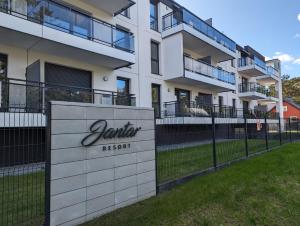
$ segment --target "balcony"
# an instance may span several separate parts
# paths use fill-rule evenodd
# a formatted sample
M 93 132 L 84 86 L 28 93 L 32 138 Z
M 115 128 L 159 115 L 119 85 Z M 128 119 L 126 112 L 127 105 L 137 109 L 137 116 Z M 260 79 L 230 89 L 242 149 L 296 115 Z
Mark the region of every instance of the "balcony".
M 266 69 L 267 74 L 262 76 L 260 76 L 256 78 L 260 83 L 267 84 L 273 84 L 277 82 L 281 79 L 280 76 L 280 72 L 273 67 L 269 66 L 267 66 Z
M 115 16 L 135 4 L 135 2 L 130 0 L 112 0 L 106 1 L 100 0 L 80 0 L 83 2 L 91 5 L 112 15 Z
M 9 45 L 32 50 L 62 57 L 70 58 L 76 60 L 115 69 L 135 63 L 134 48 L 134 37 L 132 33 L 120 29 L 112 25 L 87 15 L 81 13 L 67 6 L 48 0 L 16 0 L 17 4 L 12 4 L 8 0 L 0 2 L 0 32 L 5 35 L 0 36 L 0 44 Z
M 59 101 L 74 102 L 91 103 L 107 105 L 112 105 L 135 106 L 135 96 L 131 94 L 125 95 L 116 92 L 93 89 L 89 89 L 80 87 L 64 86 L 57 84 L 51 84 L 15 79 L 7 79 L 3 80 L 0 80 L 0 112 L 14 112 L 35 113 L 44 112 L 49 101 Z
M 236 43 L 214 28 L 205 22 L 188 11 L 183 9 L 179 12 L 175 13 L 171 13 L 164 16 L 162 20 L 163 24 L 162 26 L 163 30 L 162 35 L 164 39 L 165 39 L 179 33 L 181 33 L 183 37 L 183 44 L 184 48 L 192 50 L 204 56 L 212 56 L 215 62 L 219 62 L 234 59 L 236 55 Z
M 240 84 L 239 87 L 239 96 L 241 99 L 252 100 L 262 100 L 266 99 L 269 94 L 269 90 L 266 87 L 256 83 L 250 83 L 246 84 Z
M 170 79 L 169 80 L 177 82 L 188 85 L 197 86 L 204 89 L 208 89 L 210 91 L 220 92 L 225 91 L 230 91 L 235 90 L 235 86 L 236 82 L 235 78 L 235 74 L 225 71 L 220 68 L 214 67 L 210 65 L 205 63 L 186 56 L 184 56 L 184 75 Z
M 274 119 L 278 118 L 278 114 L 276 113 L 267 112 L 256 109 L 241 109 L 230 106 L 208 105 L 204 105 L 196 101 L 188 102 L 180 102 L 175 101 L 164 103 L 164 109 L 163 114 L 161 118 L 156 120 L 158 124 L 202 124 L 211 125 L 213 116 L 216 124 L 240 124 L 244 123 L 244 116 L 248 119 L 262 119 L 266 118 L 270 119 Z M 253 121 L 249 121 L 249 123 L 258 123 L 254 120 Z
M 254 57 L 254 59 L 247 57 L 243 57 L 239 59 L 238 64 L 238 71 L 242 74 L 253 77 L 262 76 L 266 75 L 267 73 L 266 63 L 256 57 Z

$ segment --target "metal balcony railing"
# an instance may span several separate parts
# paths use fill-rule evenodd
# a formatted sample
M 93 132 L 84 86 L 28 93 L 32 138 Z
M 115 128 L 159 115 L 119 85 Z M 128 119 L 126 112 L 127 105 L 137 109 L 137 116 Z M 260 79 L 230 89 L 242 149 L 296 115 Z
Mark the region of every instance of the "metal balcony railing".
M 2 79 L 0 82 L 0 111 L 15 111 L 12 109 L 21 109 L 25 112 L 38 111 L 36 110 L 42 111 L 46 108 L 48 101 L 55 101 L 78 102 L 111 105 L 136 106 L 136 100 L 135 95 L 129 94 L 125 94 L 109 91 L 70 86 L 66 86 L 55 84 L 35 82 L 17 79 Z
M 30 21 L 44 25 L 51 28 L 77 36 L 89 40 L 106 45 L 132 53 L 134 52 L 134 35 L 115 26 L 80 12 L 77 10 L 54 1 L 48 0 L 2 0 L 0 3 L 0 12 L 4 12 Z
M 177 102 L 179 101 L 174 101 L 172 102 L 164 102 L 164 108 L 163 117 L 169 118 L 178 117 L 211 117 L 213 116 L 217 118 L 254 118 L 252 119 L 258 118 L 262 118 L 266 117 L 272 119 L 278 118 L 278 113 L 267 112 L 256 109 L 245 109 L 237 108 L 230 106 L 209 105 L 201 103 L 194 101 L 190 102 L 186 101 Z
M 201 19 L 185 9 L 182 9 L 182 10 L 174 13 L 174 12 L 168 14 L 163 17 L 162 20 L 163 25 L 162 26 L 164 31 L 183 23 L 186 24 L 201 33 L 218 43 L 222 45 L 233 52 L 237 51 L 236 50 L 236 43 L 232 40 L 207 23 Z
M 206 63 L 192 58 L 187 56 L 184 56 L 184 66 L 185 70 L 186 70 L 199 74 L 218 80 L 227 83 L 234 85 L 236 84 L 236 80 L 235 75 L 236 74 L 228 72 L 220 68 L 215 67 Z
M 269 89 L 265 88 L 267 87 L 261 85 L 257 83 L 249 83 L 245 84 L 240 84 L 239 87 L 239 91 L 240 93 L 255 92 L 260 93 L 266 95 L 268 95 L 269 91 Z

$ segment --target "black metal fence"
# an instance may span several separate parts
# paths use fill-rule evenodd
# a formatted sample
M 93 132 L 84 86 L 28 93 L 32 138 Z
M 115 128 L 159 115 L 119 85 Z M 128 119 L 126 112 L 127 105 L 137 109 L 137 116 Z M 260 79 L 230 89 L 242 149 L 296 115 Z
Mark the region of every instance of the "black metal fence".
M 282 119 L 277 118 L 271 119 L 266 117 L 262 118 L 243 117 L 237 118 L 225 118 L 215 117 L 213 113 L 210 117 L 194 119 L 198 120 L 198 124 L 192 122 L 193 118 L 187 123 L 181 123 L 177 124 L 176 118 L 170 119 L 166 121 L 159 121 L 156 125 L 156 143 L 157 179 L 158 191 L 162 191 L 171 188 L 177 184 L 198 175 L 205 174 L 209 172 L 255 155 L 260 154 L 287 143 L 300 140 L 300 120 Z
M 0 112 L 0 225 L 6 226 L 33 225 L 41 225 L 44 223 L 45 201 L 45 154 L 46 146 L 45 139 L 46 115 L 43 113 L 25 113 L 22 108 L 16 108 L 10 107 L 10 109 L 2 108 L 2 112 Z M 46 112 L 39 109 L 30 109 L 31 112 Z

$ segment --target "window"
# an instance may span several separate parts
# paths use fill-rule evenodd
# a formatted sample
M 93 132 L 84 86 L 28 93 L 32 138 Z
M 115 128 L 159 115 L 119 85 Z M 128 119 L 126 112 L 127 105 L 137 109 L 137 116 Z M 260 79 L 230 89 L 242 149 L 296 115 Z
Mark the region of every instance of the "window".
M 158 10 L 156 2 L 154 0 L 150 0 L 150 28 L 153 30 L 158 31 Z
M 130 18 L 130 8 L 128 8 L 126 9 L 120 13 L 122 15 L 128 18 Z
M 286 112 L 288 111 L 288 107 L 287 106 L 283 106 L 283 111 Z
M 129 92 L 130 94 L 130 89 L 129 84 L 130 80 L 126 78 L 117 77 L 117 89 L 116 104 L 117 105 L 131 106 L 132 105 L 131 100 L 132 102 Z
M 159 44 L 153 41 L 151 41 L 151 73 L 154 74 L 159 74 Z
M 124 95 L 128 95 L 129 93 L 129 79 L 118 77 L 117 80 L 117 90 L 118 94 Z

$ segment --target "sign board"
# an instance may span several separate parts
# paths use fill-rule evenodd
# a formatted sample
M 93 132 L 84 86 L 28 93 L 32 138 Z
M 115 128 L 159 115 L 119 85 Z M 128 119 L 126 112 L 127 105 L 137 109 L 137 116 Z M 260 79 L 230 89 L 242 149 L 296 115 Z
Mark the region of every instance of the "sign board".
M 50 184 L 49 217 L 51 226 L 58 225 L 75 225 L 83 223 L 122 207 L 132 204 L 156 195 L 154 121 L 154 114 L 153 109 L 116 106 L 107 106 L 61 102 L 51 102 L 51 140 Z

